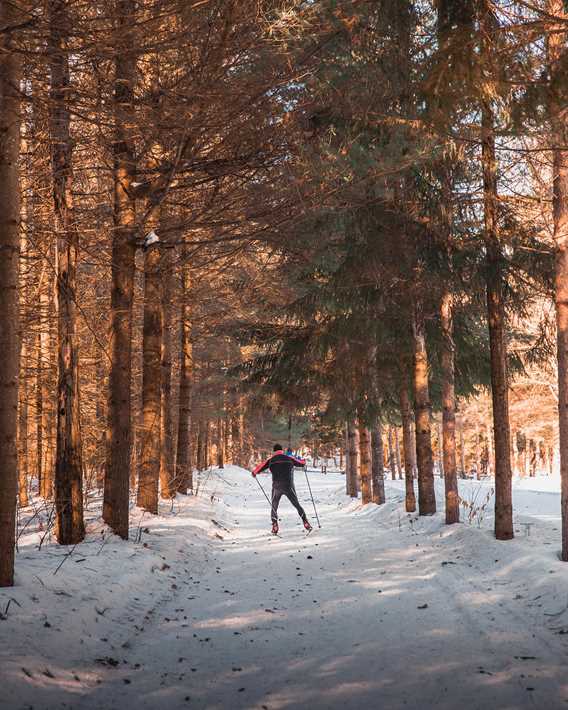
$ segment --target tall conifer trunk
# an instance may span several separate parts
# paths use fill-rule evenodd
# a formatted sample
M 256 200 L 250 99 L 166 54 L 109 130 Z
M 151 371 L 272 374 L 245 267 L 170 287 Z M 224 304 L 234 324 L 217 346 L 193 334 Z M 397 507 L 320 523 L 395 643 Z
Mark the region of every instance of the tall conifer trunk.
M 399 438 L 398 427 L 393 427 L 394 441 L 394 445 L 395 461 L 397 473 L 398 480 L 403 480 L 402 471 L 400 451 L 400 445 Z
M 48 0 L 50 33 L 49 42 L 49 59 L 51 79 L 50 94 L 50 128 L 54 209 L 57 232 L 56 248 L 57 340 L 57 426 L 55 468 L 56 535 L 60 544 L 75 544 L 84 538 L 82 478 L 82 452 L 79 399 L 78 354 L 76 339 L 76 276 L 79 239 L 74 216 L 72 192 L 73 185 L 72 150 L 68 102 L 69 90 L 69 54 L 67 48 L 70 26 L 66 0 Z
M 393 481 L 396 480 L 396 468 L 395 453 L 393 443 L 393 439 L 392 426 L 389 426 L 387 436 L 388 452 L 389 466 L 391 473 L 391 478 Z
M 486 283 L 488 320 L 490 341 L 491 379 L 495 449 L 495 537 L 501 541 L 514 538 L 512 507 L 512 476 L 510 456 L 510 438 L 506 333 L 506 320 L 505 315 L 503 257 L 498 233 L 497 210 L 497 168 L 495 148 L 494 115 L 491 99 L 485 98 L 482 102 L 481 139 L 482 147 L 483 195 L 484 211 L 484 237 L 486 252 Z M 488 62 L 491 49 L 490 37 L 495 27 L 495 19 L 492 8 L 485 1 L 480 25 L 482 34 L 483 54 Z
M 445 292 L 442 297 L 440 313 L 442 336 L 442 352 L 441 359 L 442 381 L 443 433 L 443 461 L 446 513 L 446 524 L 459 523 L 459 502 L 457 478 L 455 423 L 455 378 L 454 369 L 455 349 L 453 337 L 453 324 L 452 297 L 449 292 Z
M 353 498 L 357 498 L 358 491 L 357 480 L 359 445 L 359 434 L 357 424 L 354 419 L 349 419 L 347 427 L 348 447 L 348 466 L 347 470 L 348 482 L 348 494 Z
M 19 341 L 19 394 L 18 417 L 18 502 L 19 506 L 28 506 L 28 493 L 29 449 L 28 441 L 29 403 L 29 383 L 28 376 L 30 352 L 27 334 L 22 327 L 22 310 L 26 307 L 29 296 L 29 266 L 26 262 L 29 257 L 28 246 L 28 239 L 30 220 L 28 209 L 30 200 L 25 197 L 22 201 L 21 217 L 22 225 L 20 240 L 19 289 L 21 303 L 23 307 L 19 309 L 20 322 Z M 20 181 L 20 188 L 23 194 L 29 193 L 29 185 L 24 181 Z M 29 148 L 22 139 L 21 144 L 21 150 L 26 153 Z
M 107 458 L 104 493 L 103 518 L 115 533 L 124 539 L 128 539 L 129 519 L 129 490 L 132 449 L 131 386 L 132 313 L 134 284 L 135 250 L 135 205 L 131 194 L 131 186 L 136 174 L 135 154 L 132 130 L 134 123 L 134 89 L 136 74 L 135 38 L 132 30 L 136 11 L 136 0 L 114 0 L 115 18 L 114 40 L 115 62 L 114 97 L 115 122 L 114 155 L 114 230 L 112 248 L 111 327 L 107 444 Z
M 21 70 L 19 55 L 12 49 L 13 33 L 3 32 L 0 36 L 0 254 L 0 353 L 2 364 L 0 373 L 0 587 L 12 586 L 14 581 L 14 561 L 15 525 L 17 498 L 17 419 L 19 363 L 19 310 L 18 295 L 20 192 L 18 165 L 20 145 L 20 108 L 19 87 Z M 0 2 L 0 28 L 17 24 L 19 20 L 15 2 Z
M 359 423 L 360 460 L 360 467 L 361 487 L 362 501 L 363 505 L 372 502 L 371 481 L 371 453 L 369 429 L 361 423 Z
M 428 378 L 428 364 L 424 316 L 421 304 L 416 304 L 413 317 L 414 374 L 415 423 L 416 435 L 416 447 L 418 474 L 418 502 L 420 515 L 432 515 L 436 512 L 431 435 L 431 409 Z
M 225 438 L 224 434 L 225 426 L 225 421 L 220 416 L 217 420 L 216 434 L 217 442 L 216 446 L 217 450 L 217 467 L 221 469 L 225 468 Z
M 172 385 L 172 343 L 170 325 L 172 321 L 172 305 L 173 285 L 171 249 L 166 249 L 162 252 L 161 265 L 162 293 L 161 298 L 162 337 L 161 346 L 161 390 L 160 465 L 160 490 L 162 498 L 171 498 L 175 495 L 173 410 L 171 405 Z
M 561 487 L 562 561 L 568 561 L 568 149 L 568 94 L 566 90 L 566 63 L 567 53 L 565 24 L 568 20 L 568 16 L 563 0 L 548 0 L 547 11 L 553 17 L 561 18 L 562 26 L 549 27 L 548 44 L 548 60 L 551 86 L 549 107 L 552 124 L 553 170 L 553 232 L 555 251 L 555 292 L 557 335 L 558 381 L 559 442 Z
M 190 303 L 191 275 L 187 252 L 182 252 L 181 292 L 180 297 L 180 348 L 179 352 L 180 362 L 178 437 L 176 460 L 176 483 L 178 491 L 184 494 L 193 489 L 193 480 L 191 458 L 191 443 L 193 364 L 193 357 L 191 333 L 191 312 Z M 198 451 L 197 460 L 197 466 L 202 462 Z M 198 446 L 202 441 L 200 428 L 198 439 Z
M 160 464 L 161 460 L 160 448 L 161 436 L 161 353 L 162 341 L 160 247 L 154 244 L 145 252 L 144 271 L 143 371 L 142 376 L 142 420 L 140 464 L 137 497 L 137 505 L 152 514 L 157 514 L 158 510 Z
M 377 417 L 371 432 L 372 486 L 372 501 L 377 504 L 382 504 L 386 502 L 384 483 L 384 470 L 383 463 L 384 457 L 382 435 L 382 428 L 380 418 Z
M 28 415 L 29 411 L 28 402 L 28 381 L 26 372 L 29 355 L 27 343 L 23 333 L 20 333 L 21 349 L 19 361 L 20 365 L 20 374 L 18 424 L 18 502 L 20 506 L 26 506 L 29 504 L 28 493 L 28 479 L 27 479 L 29 460 L 28 433 Z
M 416 508 L 416 499 L 414 489 L 414 439 L 412 429 L 412 414 L 410 398 L 406 384 L 402 384 L 400 388 L 399 398 L 402 422 L 403 436 L 404 463 L 405 479 L 405 508 L 406 512 L 415 512 Z

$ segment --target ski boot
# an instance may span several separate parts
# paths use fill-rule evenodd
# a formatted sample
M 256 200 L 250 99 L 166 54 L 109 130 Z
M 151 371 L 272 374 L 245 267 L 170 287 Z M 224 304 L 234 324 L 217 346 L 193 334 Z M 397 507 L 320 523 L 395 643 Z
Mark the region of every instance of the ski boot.
M 307 519 L 304 519 L 303 521 L 303 525 L 304 527 L 307 532 L 311 532 L 313 528 Z
M 279 527 L 277 522 L 273 522 L 272 525 L 272 529 L 271 531 L 273 535 L 277 535 L 279 531 Z

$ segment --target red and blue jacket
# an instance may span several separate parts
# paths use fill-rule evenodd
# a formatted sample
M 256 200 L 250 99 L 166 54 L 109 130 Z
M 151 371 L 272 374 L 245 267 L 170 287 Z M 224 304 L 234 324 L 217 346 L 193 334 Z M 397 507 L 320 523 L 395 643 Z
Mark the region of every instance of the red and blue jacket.
M 293 483 L 293 471 L 294 467 L 304 467 L 306 464 L 305 460 L 291 455 L 285 454 L 282 449 L 273 453 L 272 456 L 256 466 L 252 473 L 255 477 L 259 473 L 269 469 L 272 474 L 273 480 L 273 484 L 279 486 L 291 486 Z

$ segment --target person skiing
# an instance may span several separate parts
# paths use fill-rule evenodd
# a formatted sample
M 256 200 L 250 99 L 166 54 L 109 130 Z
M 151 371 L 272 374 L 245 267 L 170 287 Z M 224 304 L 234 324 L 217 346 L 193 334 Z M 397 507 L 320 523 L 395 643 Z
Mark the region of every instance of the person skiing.
M 301 517 L 304 527 L 309 533 L 312 529 L 305 512 L 299 502 L 293 482 L 293 467 L 306 467 L 306 461 L 284 452 L 280 443 L 273 446 L 273 453 L 271 457 L 256 466 L 252 473 L 253 478 L 269 468 L 272 475 L 272 498 L 271 511 L 272 533 L 277 534 L 279 529 L 277 512 L 281 497 L 285 495 L 296 509 Z

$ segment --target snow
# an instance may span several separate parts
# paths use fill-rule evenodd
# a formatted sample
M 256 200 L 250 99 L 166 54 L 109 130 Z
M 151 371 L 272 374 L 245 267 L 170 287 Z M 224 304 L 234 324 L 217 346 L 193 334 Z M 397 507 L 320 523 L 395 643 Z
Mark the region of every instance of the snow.
M 568 702 L 567 646 L 568 634 L 568 566 L 559 561 L 559 491 L 551 479 L 525 479 L 514 482 L 516 540 L 498 543 L 492 536 L 492 481 L 460 481 L 460 493 L 466 501 L 488 502 L 485 511 L 472 517 L 472 524 L 444 526 L 442 513 L 426 518 L 404 513 L 404 486 L 402 481 L 386 481 L 387 505 L 365 507 L 344 497 L 344 478 L 339 472 L 309 472 L 322 527 L 306 537 L 296 513 L 285 498 L 280 505 L 281 537 L 269 536 L 270 515 L 266 501 L 250 474 L 235 467 L 204 474 L 198 496 L 179 496 L 172 505 L 164 503 L 157 518 L 132 510 L 132 539 L 128 544 L 112 536 L 99 522 L 100 500 L 90 501 L 87 540 L 72 551 L 47 541 L 37 550 L 43 532 L 30 525 L 19 542 L 16 587 L 0 591 L 0 613 L 13 600 L 0 627 L 0 708 L 136 710 L 163 708 L 252 709 L 328 708 L 357 709 L 365 707 L 421 709 L 490 708 L 561 708 Z M 303 472 L 296 473 L 296 488 L 314 525 L 315 520 Z M 443 481 L 436 480 L 439 503 L 443 502 Z

